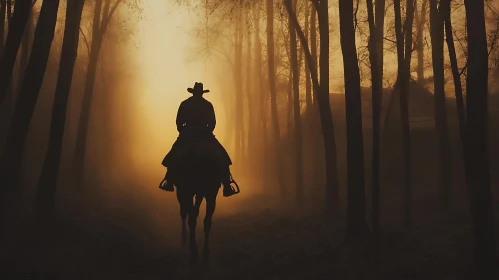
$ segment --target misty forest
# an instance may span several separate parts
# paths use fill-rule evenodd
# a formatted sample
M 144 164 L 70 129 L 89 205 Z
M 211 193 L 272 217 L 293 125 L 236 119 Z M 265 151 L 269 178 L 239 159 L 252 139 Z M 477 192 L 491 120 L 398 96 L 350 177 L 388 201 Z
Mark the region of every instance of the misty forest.
M 498 279 L 499 224 L 499 0 L 27 0 L 0 0 L 0 279 Z M 216 191 L 211 201 L 207 195 L 190 196 L 186 208 L 181 208 L 182 191 L 190 189 L 176 182 L 174 192 L 167 192 L 159 185 L 167 170 L 161 162 L 179 136 L 175 123 L 180 103 L 193 95 L 186 90 L 199 81 L 210 91 L 202 96 L 213 104 L 216 116 L 215 136 L 231 156 L 230 171 L 241 192 L 228 198 Z M 184 181 L 205 183 L 202 170 L 197 168 Z

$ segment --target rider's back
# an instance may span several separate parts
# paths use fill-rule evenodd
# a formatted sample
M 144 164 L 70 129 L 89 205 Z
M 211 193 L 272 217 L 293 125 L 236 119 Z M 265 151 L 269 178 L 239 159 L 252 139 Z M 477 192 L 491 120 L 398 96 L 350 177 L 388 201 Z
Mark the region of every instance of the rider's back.
M 199 127 L 208 128 L 208 132 L 213 132 L 216 124 L 215 112 L 212 104 L 207 100 L 202 97 L 197 96 L 193 96 L 181 102 L 178 112 L 176 121 L 177 129 L 180 133 L 185 127 Z

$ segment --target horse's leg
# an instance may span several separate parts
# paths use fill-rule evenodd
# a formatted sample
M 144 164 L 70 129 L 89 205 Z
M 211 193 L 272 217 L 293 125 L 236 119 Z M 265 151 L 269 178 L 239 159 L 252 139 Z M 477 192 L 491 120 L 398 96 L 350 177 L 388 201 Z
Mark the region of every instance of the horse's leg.
M 189 202 L 189 194 L 184 191 L 183 192 L 183 188 L 177 188 L 177 200 L 179 201 L 180 209 L 180 214 L 182 223 L 181 240 L 181 245 L 183 249 L 187 243 L 186 244 L 187 239 L 186 222 L 188 213 L 189 205 L 190 204 L 192 204 L 192 198 L 190 199 L 191 201 Z
M 196 230 L 197 218 L 199 214 L 199 207 L 201 203 L 202 200 L 202 196 L 196 196 L 196 201 L 194 205 L 192 205 L 192 196 L 191 199 L 191 207 L 188 216 L 188 220 L 190 232 L 190 240 L 191 260 L 191 264 L 197 264 L 198 258 L 198 249 L 196 239 Z
M 207 262 L 209 258 L 210 249 L 209 240 L 209 236 L 212 224 L 212 218 L 215 210 L 216 204 L 216 199 L 218 192 L 219 188 L 216 188 L 210 195 L 206 197 L 206 214 L 204 220 L 204 242 L 203 253 L 204 261 Z

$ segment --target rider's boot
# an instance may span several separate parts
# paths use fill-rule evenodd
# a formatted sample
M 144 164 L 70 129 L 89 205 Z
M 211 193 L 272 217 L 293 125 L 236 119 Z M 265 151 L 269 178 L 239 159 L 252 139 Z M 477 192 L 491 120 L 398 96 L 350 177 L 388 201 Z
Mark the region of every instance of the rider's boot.
M 173 192 L 174 190 L 174 185 L 171 179 L 171 176 L 170 171 L 168 168 L 167 171 L 165 175 L 164 179 L 160 187 L 162 189 L 169 192 Z
M 237 193 L 235 191 L 231 186 L 231 175 L 229 167 L 227 165 L 227 167 L 223 173 L 222 175 L 223 181 L 222 179 L 223 191 L 223 195 L 224 197 L 228 197 L 233 195 Z

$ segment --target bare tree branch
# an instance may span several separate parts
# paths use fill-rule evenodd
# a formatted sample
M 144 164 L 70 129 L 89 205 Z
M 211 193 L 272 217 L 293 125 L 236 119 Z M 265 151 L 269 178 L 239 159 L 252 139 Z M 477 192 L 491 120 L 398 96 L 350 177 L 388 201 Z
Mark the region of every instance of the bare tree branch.
M 101 36 L 103 36 L 108 25 L 110 21 L 118 7 L 124 0 L 117 0 L 114 4 L 109 13 L 107 16 L 105 15 L 104 19 L 103 19 L 100 31 Z
M 305 53 L 305 57 L 306 57 L 314 87 L 314 91 L 318 94 L 319 84 L 317 70 L 317 68 L 313 59 L 310 51 L 308 47 L 308 42 L 304 34 L 295 14 L 294 14 L 291 6 L 284 0 L 284 4 L 291 20 L 294 24 L 296 28 L 297 35 L 299 36 L 302 48 Z M 318 0 L 313 0 L 314 4 L 318 7 Z
M 90 53 L 90 46 L 88 42 L 87 36 L 86 36 L 85 32 L 83 32 L 81 25 L 80 25 L 79 29 L 82 36 L 83 36 L 83 40 L 86 46 L 87 50 L 87 55 L 91 54 Z

